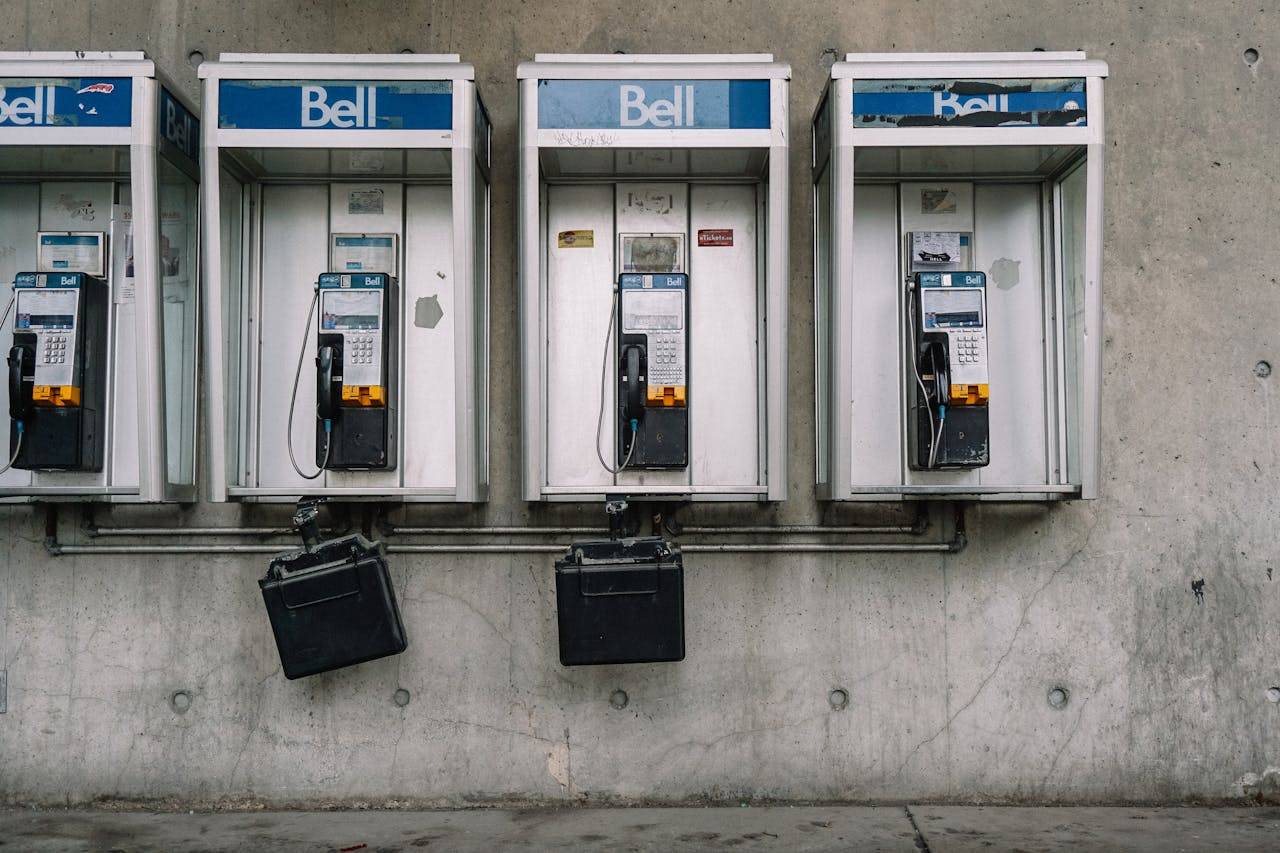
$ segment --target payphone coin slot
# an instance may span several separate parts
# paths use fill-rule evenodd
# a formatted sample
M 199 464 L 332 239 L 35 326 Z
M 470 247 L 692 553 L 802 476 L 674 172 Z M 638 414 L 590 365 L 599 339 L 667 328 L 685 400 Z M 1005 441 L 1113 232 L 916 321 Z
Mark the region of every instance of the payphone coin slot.
M 341 395 L 343 405 L 366 407 L 380 407 L 386 405 L 385 389 L 381 386 L 365 386 L 343 385 Z
M 73 386 L 59 386 L 37 385 L 33 387 L 32 399 L 35 406 L 62 407 L 78 407 L 81 403 L 80 388 Z

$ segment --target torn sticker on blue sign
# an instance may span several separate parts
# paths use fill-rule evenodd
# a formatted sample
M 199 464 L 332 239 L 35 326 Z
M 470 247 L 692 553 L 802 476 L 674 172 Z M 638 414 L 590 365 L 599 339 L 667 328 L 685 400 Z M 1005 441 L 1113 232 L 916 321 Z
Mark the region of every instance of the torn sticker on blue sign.
M 853 82 L 853 127 L 939 127 L 943 126 L 984 127 L 1042 126 L 1047 127 L 1082 126 L 1087 125 L 1087 101 L 1084 78 L 1048 78 L 1044 79 L 962 80 L 868 80 Z

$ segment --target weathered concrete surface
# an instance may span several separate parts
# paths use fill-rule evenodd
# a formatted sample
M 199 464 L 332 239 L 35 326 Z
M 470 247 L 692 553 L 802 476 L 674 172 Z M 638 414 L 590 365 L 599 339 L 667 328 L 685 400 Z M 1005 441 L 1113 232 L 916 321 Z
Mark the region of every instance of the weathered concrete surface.
M 504 850 L 643 851 L 670 853 L 725 850 L 830 853 L 837 851 L 962 853 L 1017 849 L 1026 853 L 1107 853 L 1118 850 L 1153 853 L 1232 850 L 1241 853 L 1274 850 L 1276 833 L 1280 831 L 1280 810 L 1272 808 L 919 807 L 774 807 L 758 808 L 640 808 L 426 811 L 165 813 L 46 810 L 0 810 L 0 846 L 12 846 L 27 853 L 211 853 L 250 850 L 260 853 L 315 853 L 319 851 L 410 853 L 420 850 L 447 850 L 451 853 L 487 853 Z
M 585 518 L 565 509 L 530 511 L 519 501 L 513 250 L 517 62 L 539 51 L 770 51 L 792 64 L 791 501 L 773 509 L 732 508 L 734 520 L 858 518 L 818 507 L 813 496 L 811 235 L 806 124 L 836 50 L 1014 50 L 1079 47 L 1109 62 L 1103 497 L 1092 505 L 979 509 L 970 513 L 971 548 L 958 556 L 698 557 L 687 578 L 688 660 L 680 665 L 565 671 L 556 662 L 551 560 L 544 556 L 396 560 L 412 649 L 397 658 L 294 684 L 281 676 L 255 584 L 264 559 L 46 558 L 41 514 L 27 507 L 0 510 L 8 542 L 0 562 L 0 659 L 9 676 L 9 712 L 0 717 L 0 797 L 61 802 L 104 796 L 293 801 L 409 799 L 452 804 L 481 799 L 669 801 L 746 798 L 1081 802 L 1217 799 L 1276 789 L 1260 776 L 1280 761 L 1280 709 L 1265 693 L 1280 682 L 1280 581 L 1275 529 L 1279 459 L 1270 399 L 1280 379 L 1254 376 L 1257 361 L 1280 362 L 1275 128 L 1279 127 L 1280 12 L 1261 3 L 945 2 L 714 0 L 704 3 L 337 2 L 5 4 L 0 48 L 147 48 L 195 91 L 189 51 L 457 51 L 474 64 L 495 121 L 492 504 L 476 512 L 415 510 L 415 518 L 466 523 Z M 191 524 L 265 518 L 203 507 L 180 513 Z M 836 685 L 850 690 L 850 707 L 835 712 L 826 697 Z M 1064 710 L 1050 708 L 1045 695 L 1059 684 L 1071 692 Z M 180 715 L 168 703 L 174 690 L 191 691 L 192 706 Z M 623 711 L 607 701 L 621 687 L 631 699 Z M 397 686 L 413 694 L 404 709 L 391 702 Z
M 648 851 L 655 853 L 692 853 L 707 850 L 780 851 L 803 853 L 834 853 L 847 850 L 917 853 L 916 834 L 903 807 L 810 807 L 736 808 L 647 808 L 426 811 L 177 813 L 114 813 L 98 811 L 0 811 L 0 843 L 12 844 L 25 853 L 74 853 L 115 850 L 131 853 L 203 853 L 250 850 L 260 853 L 313 853 L 340 850 L 389 853 L 442 850 L 451 853 L 490 853 L 501 850 Z
M 1275 849 L 1280 825 L 1280 812 L 1273 808 L 1206 808 L 994 807 L 980 808 L 911 806 L 911 812 L 930 853 L 984 853 L 991 850 L 1019 850 L 1028 853 L 1108 853 L 1119 850 L 1137 853 L 1173 853 L 1177 851 L 1262 851 Z

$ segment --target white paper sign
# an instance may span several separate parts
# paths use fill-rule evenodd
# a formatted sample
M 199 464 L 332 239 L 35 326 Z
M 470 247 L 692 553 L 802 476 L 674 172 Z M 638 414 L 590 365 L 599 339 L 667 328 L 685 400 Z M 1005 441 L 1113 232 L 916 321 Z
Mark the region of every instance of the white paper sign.
M 961 232 L 951 231 L 918 231 L 912 233 L 912 260 L 917 263 L 947 264 L 961 262 L 960 247 Z
M 342 234 L 332 234 L 331 259 L 331 272 L 381 272 L 393 275 L 397 275 L 396 234 Z
M 38 272 L 81 272 L 100 277 L 104 274 L 104 232 L 40 232 L 39 237 Z

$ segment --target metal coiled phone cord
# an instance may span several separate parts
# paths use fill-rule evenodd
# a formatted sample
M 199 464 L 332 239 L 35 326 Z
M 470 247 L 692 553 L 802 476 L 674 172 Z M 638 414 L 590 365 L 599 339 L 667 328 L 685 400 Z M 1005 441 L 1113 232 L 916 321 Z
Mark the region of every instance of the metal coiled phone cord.
M 15 421 L 17 427 L 18 437 L 13 451 L 7 463 L 2 467 L 0 467 L 0 475 L 11 469 L 20 454 L 25 432 L 25 426 L 22 420 Z M 3 316 L 0 316 L 0 328 L 2 328 L 16 299 L 16 292 L 11 298 L 5 308 Z
M 917 330 L 914 323 L 915 301 L 918 297 L 916 290 L 918 285 L 912 281 L 908 286 L 909 300 L 909 320 L 912 332 L 912 347 L 911 362 L 915 378 L 922 393 L 924 404 L 929 417 L 930 433 L 930 453 L 927 467 L 932 468 L 936 459 L 937 443 L 941 435 L 941 422 L 936 426 L 932 407 L 929 403 L 929 394 L 919 371 Z M 937 376 L 935 363 L 935 381 Z
M 312 299 L 304 328 L 290 401 L 287 429 L 287 445 L 290 461 L 296 473 L 305 480 L 315 480 L 325 472 L 331 450 L 331 423 L 328 418 L 324 418 L 325 436 L 325 449 L 322 464 L 315 473 L 308 475 L 302 471 L 295 457 L 292 431 L 296 406 L 296 400 L 302 368 L 307 348 L 307 337 L 319 298 L 319 290 L 317 289 Z
M 618 307 L 620 289 L 614 286 L 612 301 L 602 359 L 600 400 L 595 441 L 595 448 L 598 459 L 606 471 L 615 476 L 628 466 L 632 458 L 636 442 L 637 424 L 633 418 L 631 424 L 632 435 L 626 456 L 621 465 L 616 468 L 611 467 L 605 460 L 600 447 L 605 410 L 606 406 L 608 367 L 610 360 L 610 343 L 614 329 Z

